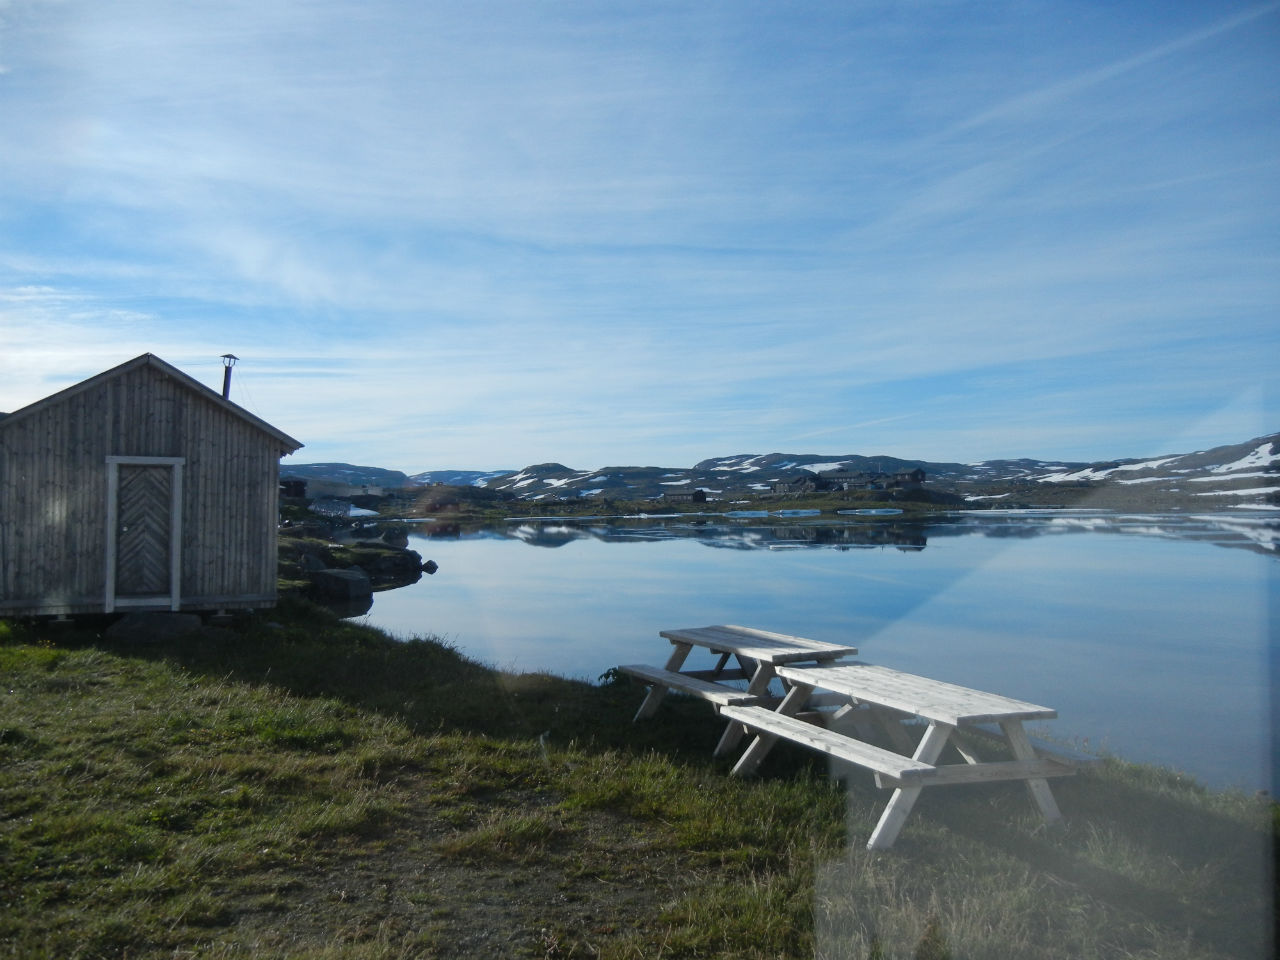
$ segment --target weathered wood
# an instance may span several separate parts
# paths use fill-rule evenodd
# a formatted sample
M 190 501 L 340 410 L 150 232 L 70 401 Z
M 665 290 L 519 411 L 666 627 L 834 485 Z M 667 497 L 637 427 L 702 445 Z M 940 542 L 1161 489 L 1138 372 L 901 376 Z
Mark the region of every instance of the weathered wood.
M 748 775 L 754 772 L 779 738 L 779 733 L 761 729 L 732 770 L 733 775 Z M 811 689 L 801 686 L 793 686 L 786 694 L 776 708 L 776 715 L 785 718 L 794 718 L 803 708 Z M 713 756 L 726 755 L 750 728 L 747 724 L 733 719 L 731 713 L 731 720 Z
M 656 711 L 665 697 L 669 688 L 664 684 L 656 684 L 651 687 L 633 719 L 637 721 L 651 717 Z M 691 651 L 691 645 L 672 641 L 674 647 L 665 665 L 665 671 L 673 673 L 677 673 Z
M 762 733 L 770 734 L 776 739 L 780 737 L 848 762 L 865 767 L 903 781 L 918 780 L 935 769 L 930 765 L 876 746 L 828 730 L 806 721 L 758 706 L 726 706 L 721 710 L 721 714 Z M 759 762 L 740 761 L 733 771 L 737 776 L 751 773 Z
M 1052 824 L 1063 819 L 1046 779 L 1040 777 L 1025 779 L 1027 789 L 1033 801 L 1039 809 L 1046 822 Z M 1036 760 L 1036 753 L 1029 741 L 1019 719 L 1001 721 L 1001 726 L 1011 747 L 1015 760 L 1030 762 Z
M 857 661 L 850 661 L 836 665 L 823 664 L 815 665 L 801 664 L 778 666 L 776 672 L 780 677 L 845 694 L 851 697 L 951 725 L 992 720 L 1023 719 L 1049 719 L 1057 716 L 1057 710 L 1013 699 Z
M 896 789 L 882 814 L 867 843 L 867 849 L 888 849 L 894 842 L 920 793 L 921 787 L 913 782 L 906 782 Z M 951 724 L 936 721 L 930 723 L 913 756 L 917 761 L 932 766 L 940 754 L 954 728 Z
M 857 654 L 857 648 L 839 645 L 734 625 L 718 625 L 706 627 L 659 631 L 660 635 L 674 642 L 683 642 L 705 647 L 720 653 L 728 652 L 758 662 L 763 660 L 775 664 L 812 660 L 830 660 Z
M 895 790 L 867 844 L 869 849 L 885 849 L 893 844 L 923 787 L 1021 779 L 1047 823 L 1062 819 L 1047 778 L 1073 774 L 1075 767 L 1055 757 L 1040 757 L 1023 728 L 1023 719 L 1055 717 L 1057 712 L 1037 705 L 858 662 L 828 664 L 782 664 L 773 669 L 783 681 L 794 685 L 775 712 L 770 713 L 761 706 L 724 708 L 722 714 L 743 724 L 745 717 L 757 717 L 752 726 L 761 731 L 734 769 L 735 774 L 752 772 L 780 736 L 873 770 L 878 784 Z M 866 729 L 859 717 L 880 719 L 894 743 L 908 753 L 911 744 L 901 719 L 908 714 L 927 719 L 928 726 L 910 758 L 922 765 L 898 774 L 891 767 L 907 758 L 829 730 L 819 730 L 795 718 L 818 687 L 848 699 L 832 716 L 832 722 Z M 938 766 L 937 761 L 956 727 L 990 719 L 998 721 L 1002 737 L 1014 754 L 1013 762 L 982 763 L 970 752 L 960 751 L 965 763 Z
M 1102 757 L 1077 750 L 1065 745 L 1031 736 L 1027 734 L 1028 741 L 1034 749 L 1037 756 L 1054 760 L 1061 764 L 1073 767 L 1092 766 L 1102 762 Z M 964 726 L 965 734 L 975 734 L 994 742 L 1009 745 L 1004 733 L 996 724 L 976 724 Z
M 735 625 L 717 625 L 706 627 L 686 628 L 660 631 L 660 635 L 685 652 L 676 666 L 667 669 L 678 670 L 692 646 L 702 646 L 720 655 L 716 669 L 722 669 L 730 655 L 738 662 L 740 676 L 751 676 L 747 691 L 755 697 L 765 697 L 774 675 L 774 664 L 801 661 L 829 661 L 857 653 L 856 648 L 844 646 Z M 731 722 L 726 728 L 714 752 L 714 756 L 724 756 L 736 748 L 745 734 L 746 726 Z M 652 714 L 665 691 L 655 686 L 639 709 L 638 719 Z
M 768 658 L 755 661 L 754 671 L 747 688 L 748 693 L 761 698 L 766 697 L 775 674 L 773 663 Z M 726 756 L 736 749 L 748 730 L 744 724 L 729 722 L 712 754 L 716 757 Z M 741 654 L 734 654 L 746 672 L 752 662 Z M 789 712 L 794 712 L 804 705 L 800 702 Z M 784 696 L 782 704 L 790 704 L 789 700 Z
M 669 690 L 674 689 L 723 706 L 734 704 L 753 703 L 757 698 L 741 690 L 677 672 L 641 664 L 619 666 L 617 670 L 637 678 L 647 683 L 663 687 Z
M 156 358 L 145 355 L 19 410 L 0 420 L 0 602 L 0 613 L 15 614 L 102 612 L 107 606 L 109 557 L 117 555 L 105 517 L 117 491 L 108 482 L 109 458 L 137 463 L 182 463 L 170 468 L 175 512 L 168 527 L 178 545 L 170 550 L 172 595 L 184 609 L 198 609 L 198 597 L 275 597 L 278 458 L 301 444 Z
M 749 680 L 754 672 L 746 672 L 740 669 L 733 669 L 723 670 L 710 669 L 706 670 L 687 670 L 681 672 L 686 676 L 707 680 Z
M 933 771 L 919 784 L 924 787 L 968 784 L 1069 776 L 1075 773 L 1074 768 L 1050 759 L 1027 761 L 1006 761 L 934 765 Z M 877 773 L 876 780 L 878 786 L 885 788 L 900 786 L 899 778 Z
M 912 753 L 916 745 L 911 738 L 906 729 L 903 722 L 903 715 L 897 711 L 876 706 L 868 706 L 867 711 L 877 722 L 895 748 L 906 755 Z

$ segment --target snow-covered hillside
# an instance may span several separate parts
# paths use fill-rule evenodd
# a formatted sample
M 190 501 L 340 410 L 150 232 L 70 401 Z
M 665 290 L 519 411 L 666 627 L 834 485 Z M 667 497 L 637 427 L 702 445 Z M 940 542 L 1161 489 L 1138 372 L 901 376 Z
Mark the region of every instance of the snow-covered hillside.
M 510 493 L 519 499 L 532 501 L 584 497 L 604 497 L 629 500 L 665 497 L 671 499 L 701 491 L 712 501 L 769 492 L 777 485 L 833 471 L 885 477 L 917 469 L 925 471 L 925 488 L 958 494 L 969 500 L 996 499 L 1013 489 L 1023 492 L 1062 487 L 1133 488 L 1134 492 L 1179 494 L 1211 509 L 1223 506 L 1262 506 L 1280 492 L 1280 433 L 1243 442 L 1190 453 L 1170 454 L 1152 458 L 1089 463 L 1016 459 L 967 464 L 904 459 L 885 456 L 801 454 L 738 454 L 703 460 L 692 467 L 620 466 L 581 470 L 553 462 L 528 466 L 518 471 L 431 470 L 408 477 L 389 471 L 339 464 L 288 466 L 284 472 L 307 477 L 325 477 L 349 483 L 379 483 L 388 487 L 393 477 L 403 478 L 405 486 L 434 484 L 471 485 Z

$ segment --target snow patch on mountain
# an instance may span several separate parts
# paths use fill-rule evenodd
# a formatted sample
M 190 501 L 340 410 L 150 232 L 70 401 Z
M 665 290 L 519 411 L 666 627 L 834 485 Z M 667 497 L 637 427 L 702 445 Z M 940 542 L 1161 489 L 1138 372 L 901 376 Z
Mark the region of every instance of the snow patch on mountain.
M 1234 462 L 1211 467 L 1210 471 L 1214 473 L 1230 473 L 1240 470 L 1269 466 L 1280 461 L 1280 452 L 1270 452 L 1277 444 L 1269 441 L 1260 445 L 1247 455 Z
M 1224 490 L 1201 492 L 1194 494 L 1197 496 L 1249 496 L 1280 492 L 1280 486 Z

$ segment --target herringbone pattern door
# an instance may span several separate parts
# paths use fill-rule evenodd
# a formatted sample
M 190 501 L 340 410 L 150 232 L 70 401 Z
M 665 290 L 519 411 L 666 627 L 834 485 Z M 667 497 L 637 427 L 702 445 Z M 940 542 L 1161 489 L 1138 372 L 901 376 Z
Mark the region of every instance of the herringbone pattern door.
M 119 470 L 116 586 L 117 596 L 162 596 L 170 593 L 170 540 L 172 471 L 169 467 L 122 465 Z

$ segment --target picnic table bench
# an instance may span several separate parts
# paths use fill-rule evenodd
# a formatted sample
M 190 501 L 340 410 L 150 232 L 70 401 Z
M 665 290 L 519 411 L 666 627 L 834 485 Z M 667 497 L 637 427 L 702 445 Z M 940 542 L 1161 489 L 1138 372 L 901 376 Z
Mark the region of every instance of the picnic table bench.
M 650 689 L 634 717 L 636 721 L 653 716 L 669 690 L 676 690 L 711 701 L 719 710 L 726 706 L 768 702 L 769 686 L 779 665 L 808 661 L 822 663 L 857 654 L 856 648 L 734 625 L 662 630 L 659 635 L 669 641 L 673 648 L 663 668 L 637 664 L 618 666 L 618 670 L 650 684 Z M 701 647 L 719 656 L 715 666 L 704 670 L 682 670 L 694 647 Z M 745 733 L 743 725 L 730 724 L 713 754 L 721 757 L 736 747 Z M 748 680 L 745 691 L 727 684 L 731 680 Z M 731 659 L 737 667 L 728 667 Z
M 856 649 L 736 626 L 721 626 L 660 632 L 675 646 L 665 670 L 633 664 L 618 669 L 652 685 L 636 716 L 636 721 L 652 715 L 670 688 L 708 699 L 730 724 L 715 751 L 719 756 L 734 748 L 748 729 L 757 735 L 733 767 L 733 775 L 751 775 L 780 738 L 873 771 L 878 786 L 894 791 L 866 846 L 882 850 L 892 846 L 923 787 L 1009 780 L 1022 780 L 1043 817 L 1052 824 L 1062 817 L 1046 780 L 1074 773 L 1085 757 L 1032 741 L 1023 727 L 1023 721 L 1055 718 L 1054 709 L 849 659 Z M 950 735 L 959 728 L 999 740 L 1008 747 L 1013 760 L 985 761 Z M 721 654 L 716 667 L 707 671 L 680 671 L 694 645 Z M 938 763 L 948 741 L 957 747 L 962 763 Z M 767 688 L 776 677 L 786 690 L 781 698 L 770 696 Z M 725 684 L 725 680 L 750 678 L 746 691 Z M 910 726 L 926 725 L 918 742 L 911 736 Z M 882 733 L 893 749 L 869 742 Z M 725 669 L 730 658 L 738 659 L 740 669 Z

